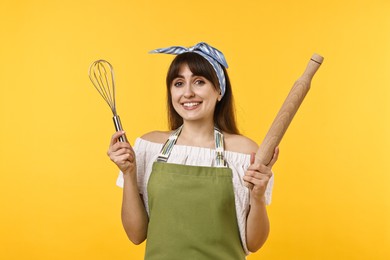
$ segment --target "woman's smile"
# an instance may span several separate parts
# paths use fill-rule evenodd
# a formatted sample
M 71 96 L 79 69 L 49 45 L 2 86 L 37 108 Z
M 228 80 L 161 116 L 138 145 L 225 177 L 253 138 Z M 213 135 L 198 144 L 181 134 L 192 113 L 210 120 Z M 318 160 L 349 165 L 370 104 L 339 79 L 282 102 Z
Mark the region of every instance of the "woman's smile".
M 192 110 L 197 109 L 202 102 L 184 102 L 186 103 L 182 103 L 182 105 L 184 108 L 184 109 L 188 110 Z

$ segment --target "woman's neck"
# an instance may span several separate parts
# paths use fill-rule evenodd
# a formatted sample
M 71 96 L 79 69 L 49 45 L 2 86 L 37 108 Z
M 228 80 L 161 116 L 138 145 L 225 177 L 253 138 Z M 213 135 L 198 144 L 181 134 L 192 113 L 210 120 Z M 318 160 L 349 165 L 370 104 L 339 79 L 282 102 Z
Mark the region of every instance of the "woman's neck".
M 181 133 L 178 139 L 177 143 L 181 145 L 195 146 L 211 148 L 214 148 L 215 144 L 214 143 L 214 127 L 213 123 L 203 124 L 189 122 L 185 122 Z

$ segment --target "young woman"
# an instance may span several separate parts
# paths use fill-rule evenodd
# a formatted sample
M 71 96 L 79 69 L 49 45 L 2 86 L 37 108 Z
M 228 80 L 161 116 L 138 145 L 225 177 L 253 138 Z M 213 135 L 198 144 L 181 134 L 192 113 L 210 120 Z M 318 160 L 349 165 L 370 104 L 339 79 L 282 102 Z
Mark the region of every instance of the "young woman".
M 266 241 L 269 231 L 269 224 L 266 207 L 270 200 L 272 185 L 272 174 L 271 169 L 278 157 L 277 148 L 269 165 L 259 165 L 254 163 L 254 154 L 259 146 L 250 139 L 239 134 L 235 120 L 232 91 L 226 68 L 227 64 L 221 52 L 205 43 L 200 43 L 190 48 L 174 47 L 154 50 L 153 53 L 167 53 L 177 55 L 171 64 L 167 76 L 168 118 L 171 131 L 165 132 L 156 131 L 148 133 L 136 140 L 134 149 L 127 143 L 118 142 L 118 138 L 125 132 L 118 132 L 113 135 L 110 144 L 108 155 L 121 171 L 117 184 L 123 187 L 122 220 L 124 228 L 130 240 L 136 245 L 147 239 L 145 258 L 149 260 L 158 259 L 215 259 L 232 260 L 245 259 L 246 254 L 257 251 Z

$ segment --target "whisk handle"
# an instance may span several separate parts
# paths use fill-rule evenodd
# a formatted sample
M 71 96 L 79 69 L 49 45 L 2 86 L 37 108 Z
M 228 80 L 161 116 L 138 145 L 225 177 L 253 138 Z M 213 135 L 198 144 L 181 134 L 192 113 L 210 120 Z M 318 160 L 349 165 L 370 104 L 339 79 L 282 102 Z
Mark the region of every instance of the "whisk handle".
M 114 123 L 116 131 L 123 131 L 122 125 L 121 124 L 120 117 L 117 115 L 116 114 L 113 118 Z M 127 139 L 125 135 L 123 135 L 119 137 L 119 141 L 122 142 L 127 142 Z

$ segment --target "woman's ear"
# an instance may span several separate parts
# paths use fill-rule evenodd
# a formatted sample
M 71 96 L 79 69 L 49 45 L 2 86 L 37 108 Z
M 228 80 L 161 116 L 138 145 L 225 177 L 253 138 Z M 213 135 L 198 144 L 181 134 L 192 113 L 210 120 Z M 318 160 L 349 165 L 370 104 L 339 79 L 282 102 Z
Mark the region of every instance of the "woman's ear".
M 222 93 L 220 91 L 219 94 L 218 99 L 217 97 L 218 102 L 220 102 L 222 98 Z

